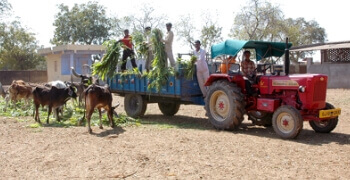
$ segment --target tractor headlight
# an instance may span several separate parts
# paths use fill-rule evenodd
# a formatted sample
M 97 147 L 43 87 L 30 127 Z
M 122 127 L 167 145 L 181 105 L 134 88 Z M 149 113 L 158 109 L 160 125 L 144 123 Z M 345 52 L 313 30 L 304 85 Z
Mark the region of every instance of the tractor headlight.
M 299 92 L 304 93 L 306 89 L 306 87 L 304 86 L 299 86 Z

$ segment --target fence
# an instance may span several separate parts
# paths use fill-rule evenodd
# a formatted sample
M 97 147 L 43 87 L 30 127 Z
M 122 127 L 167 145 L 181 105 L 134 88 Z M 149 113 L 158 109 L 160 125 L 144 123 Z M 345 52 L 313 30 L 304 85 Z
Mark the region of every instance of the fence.
M 11 84 L 13 80 L 22 80 L 26 82 L 40 83 L 41 82 L 47 82 L 48 78 L 47 77 L 47 71 L 0 71 L 0 82 L 4 85 L 9 85 Z

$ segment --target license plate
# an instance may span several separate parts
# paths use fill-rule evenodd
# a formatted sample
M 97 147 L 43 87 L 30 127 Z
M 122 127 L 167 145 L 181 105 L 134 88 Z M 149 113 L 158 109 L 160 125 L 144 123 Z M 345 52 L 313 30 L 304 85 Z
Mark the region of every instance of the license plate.
M 319 118 L 325 118 L 336 117 L 340 115 L 341 113 L 341 108 L 335 108 L 337 109 L 322 110 L 319 111 Z

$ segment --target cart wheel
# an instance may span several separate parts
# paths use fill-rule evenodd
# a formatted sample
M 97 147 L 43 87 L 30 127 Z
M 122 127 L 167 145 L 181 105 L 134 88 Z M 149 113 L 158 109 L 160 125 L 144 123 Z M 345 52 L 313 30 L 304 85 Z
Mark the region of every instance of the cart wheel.
M 128 116 L 135 118 L 140 117 L 144 115 L 147 108 L 147 102 L 143 99 L 141 95 L 135 94 L 126 94 L 124 100 L 124 107 L 126 112 Z
M 338 117 L 327 120 L 321 121 L 309 121 L 310 126 L 312 127 L 315 132 L 322 133 L 328 133 L 332 131 L 337 125 L 338 121 Z M 334 106 L 332 104 L 328 103 L 326 103 L 326 105 L 325 110 L 330 109 L 334 109 Z
M 240 88 L 236 86 L 236 84 L 225 81 L 220 80 L 215 82 L 209 87 L 208 94 L 205 100 L 205 108 L 207 112 L 208 117 L 211 123 L 215 128 L 220 129 L 232 130 L 233 129 L 238 128 L 243 120 L 244 108 L 243 94 L 241 92 Z
M 175 103 L 169 102 L 170 103 L 164 102 L 160 102 L 159 101 L 158 106 L 160 110 L 163 114 L 164 115 L 168 116 L 172 116 L 176 114 L 178 112 L 180 105 L 179 103 Z
M 282 106 L 277 109 L 273 115 L 272 119 L 272 123 L 274 131 L 280 136 L 285 139 L 289 139 L 296 138 L 302 129 L 303 127 L 303 120 L 301 115 L 297 109 L 291 106 Z

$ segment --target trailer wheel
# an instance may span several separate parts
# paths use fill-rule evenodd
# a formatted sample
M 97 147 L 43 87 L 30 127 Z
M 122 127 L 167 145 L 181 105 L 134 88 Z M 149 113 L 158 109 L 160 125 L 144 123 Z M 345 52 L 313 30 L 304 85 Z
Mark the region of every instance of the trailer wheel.
M 147 102 L 143 99 L 141 95 L 135 94 L 126 94 L 124 100 L 124 107 L 126 112 L 128 116 L 135 118 L 139 117 L 144 115 L 147 108 Z
M 301 115 L 297 109 L 291 106 L 286 105 L 278 108 L 274 113 L 272 119 L 272 123 L 274 131 L 280 136 L 285 139 L 289 139 L 296 138 L 299 134 L 303 127 L 303 120 Z
M 164 115 L 168 116 L 172 116 L 176 114 L 178 112 L 180 105 L 179 103 L 175 103 L 169 102 L 170 103 L 164 102 L 160 102 L 159 101 L 158 106 L 160 110 L 163 114 Z
M 327 120 L 321 121 L 309 121 L 310 126 L 312 127 L 315 132 L 322 133 L 328 133 L 332 131 L 337 125 L 338 121 L 338 117 Z M 328 103 L 326 103 L 325 111 L 327 109 L 334 109 L 334 106 L 332 104 Z
M 220 80 L 213 83 L 209 88 L 207 95 L 205 99 L 205 108 L 207 112 L 208 117 L 211 123 L 215 128 L 220 129 L 230 130 L 238 128 L 243 120 L 244 110 L 244 106 L 243 95 L 240 88 L 236 84 L 226 81 Z

